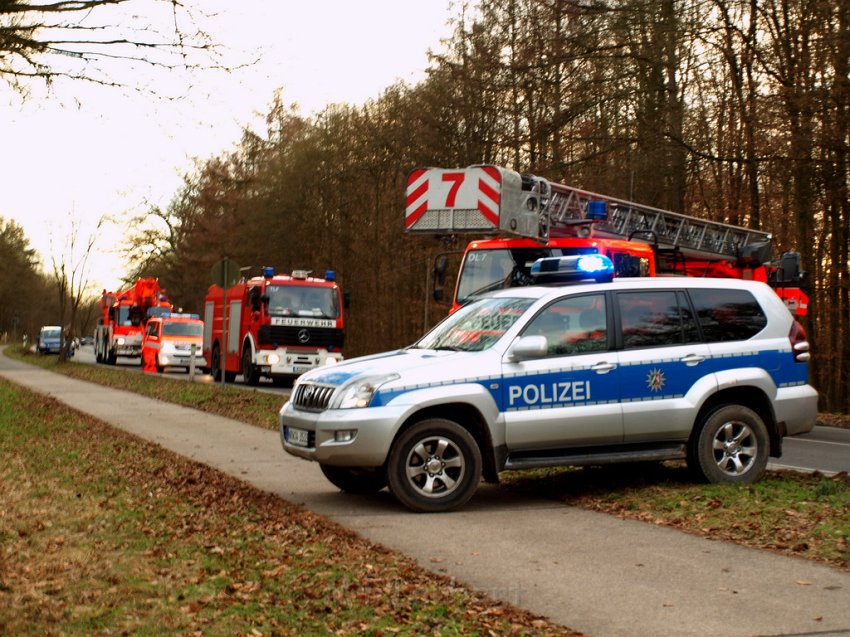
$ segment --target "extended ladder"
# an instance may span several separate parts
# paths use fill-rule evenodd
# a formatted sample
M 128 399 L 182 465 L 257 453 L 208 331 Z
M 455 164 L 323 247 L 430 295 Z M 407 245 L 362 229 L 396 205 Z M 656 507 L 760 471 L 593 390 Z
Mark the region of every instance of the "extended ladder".
M 427 168 L 412 171 L 408 179 L 405 226 L 407 231 L 449 234 L 462 232 L 505 233 L 545 241 L 556 236 L 580 236 L 637 240 L 653 244 L 662 249 L 675 249 L 692 258 L 738 260 L 741 256 L 758 254 L 762 261 L 768 254 L 771 237 L 769 233 L 697 218 L 626 201 L 561 184 L 557 184 L 536 176 L 521 176 L 513 170 L 490 165 L 483 165 L 460 169 Z

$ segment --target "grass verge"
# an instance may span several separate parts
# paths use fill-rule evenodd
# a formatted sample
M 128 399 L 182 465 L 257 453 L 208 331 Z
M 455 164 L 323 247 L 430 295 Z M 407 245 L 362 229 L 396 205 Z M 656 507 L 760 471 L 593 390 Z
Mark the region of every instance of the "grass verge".
M 673 527 L 692 533 L 821 561 L 844 568 L 850 568 L 850 478 L 845 474 L 831 477 L 772 471 L 758 484 L 744 486 L 695 484 L 682 463 L 664 463 L 643 465 L 615 465 L 601 468 L 540 470 L 502 473 L 504 488 L 529 490 L 572 505 Z M 276 416 L 282 402 L 281 396 L 234 387 L 222 387 L 199 383 L 189 383 L 157 376 L 128 373 L 119 369 L 79 364 L 57 364 L 56 358 L 18 352 L 12 355 L 71 376 L 133 391 L 273 429 L 277 427 Z
M 58 402 L 0 380 L 0 634 L 20 636 L 122 634 L 244 635 L 248 636 L 309 634 L 368 635 L 578 634 L 477 594 L 446 578 L 422 571 L 415 562 L 371 543 L 333 523 L 215 471 L 68 409 Z

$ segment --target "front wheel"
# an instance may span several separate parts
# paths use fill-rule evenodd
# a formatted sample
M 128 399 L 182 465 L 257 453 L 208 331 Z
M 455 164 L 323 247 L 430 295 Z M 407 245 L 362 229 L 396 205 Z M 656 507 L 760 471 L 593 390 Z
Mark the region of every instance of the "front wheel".
M 379 469 L 374 469 L 351 467 L 342 467 L 332 466 L 321 464 L 320 468 L 325 477 L 335 486 L 346 493 L 362 495 L 376 493 L 387 486 L 387 478 L 385 472 Z
M 481 453 L 476 441 L 468 431 L 455 422 L 445 419 L 433 418 L 421 421 L 400 435 L 390 450 L 387 473 L 390 490 L 399 501 L 411 510 L 418 512 L 441 512 L 459 508 L 471 498 L 477 487 L 481 477 L 482 463 Z
M 260 376 L 258 367 L 254 365 L 253 360 L 251 346 L 247 344 L 243 347 L 242 366 L 242 370 L 243 380 L 246 385 L 255 386 L 259 383 Z
M 708 481 L 714 483 L 752 483 L 761 478 L 766 469 L 769 452 L 769 438 L 767 429 L 761 417 L 751 409 L 740 405 L 724 405 L 710 413 L 703 419 L 688 461 L 694 471 Z

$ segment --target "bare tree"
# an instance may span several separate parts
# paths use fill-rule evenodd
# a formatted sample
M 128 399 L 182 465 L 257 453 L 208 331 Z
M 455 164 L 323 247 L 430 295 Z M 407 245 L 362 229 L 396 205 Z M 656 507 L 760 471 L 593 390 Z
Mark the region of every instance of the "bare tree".
M 21 93 L 26 93 L 29 80 L 39 79 L 49 84 L 59 78 L 88 81 L 107 86 L 119 86 L 113 74 L 116 64 L 170 69 L 208 66 L 215 46 L 192 14 L 180 0 L 155 0 L 143 3 L 138 0 L 0 0 L 0 77 Z
M 79 221 L 73 219 L 61 255 L 57 259 L 56 250 L 51 249 L 52 277 L 56 288 L 59 322 L 65 335 L 61 346 L 59 360 L 63 363 L 68 357 L 68 349 L 76 335 L 77 314 L 82 302 L 88 282 L 88 261 L 98 237 L 98 233 L 107 219 L 102 215 L 95 228 L 83 242 L 80 238 L 81 226 Z

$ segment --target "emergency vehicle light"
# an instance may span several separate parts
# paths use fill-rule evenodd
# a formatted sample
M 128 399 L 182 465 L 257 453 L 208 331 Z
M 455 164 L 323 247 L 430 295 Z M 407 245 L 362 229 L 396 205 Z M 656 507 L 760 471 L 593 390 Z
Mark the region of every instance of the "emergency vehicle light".
M 608 215 L 608 209 L 607 202 L 603 200 L 590 200 L 587 205 L 586 219 L 607 221 Z
M 325 272 L 325 280 L 330 281 L 335 281 L 335 271 L 329 270 Z
M 272 278 L 275 274 L 274 268 L 269 266 L 266 266 L 262 268 L 262 276 L 267 279 Z
M 614 269 L 613 264 L 609 258 L 603 255 L 590 254 L 588 255 L 577 255 L 543 258 L 537 260 L 531 265 L 530 273 L 537 283 L 552 283 L 576 281 L 592 279 L 598 282 L 607 282 L 612 280 Z

